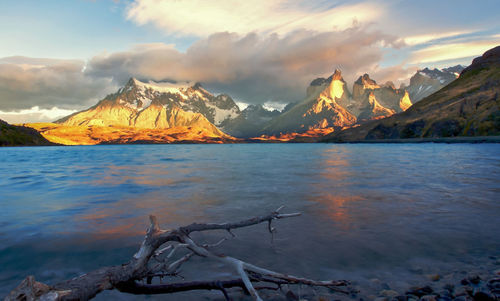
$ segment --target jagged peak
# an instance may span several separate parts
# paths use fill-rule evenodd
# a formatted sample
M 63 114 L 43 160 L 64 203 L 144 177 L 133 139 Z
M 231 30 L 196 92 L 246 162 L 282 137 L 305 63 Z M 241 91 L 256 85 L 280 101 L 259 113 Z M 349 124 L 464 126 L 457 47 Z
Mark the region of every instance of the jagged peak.
M 335 72 L 330 76 L 331 80 L 343 80 L 342 76 L 341 71 L 340 69 L 335 69 Z
M 342 98 L 345 92 L 345 83 L 340 75 L 340 77 L 333 77 L 335 76 L 339 76 L 340 72 L 333 75 L 332 74 L 332 79 L 329 84 L 327 88 L 325 88 L 321 94 L 334 101 L 338 99 Z
M 310 84 L 310 86 L 321 86 L 325 84 L 329 84 L 331 81 L 335 80 L 339 80 L 343 81 L 342 74 L 341 76 L 341 72 L 339 69 L 335 69 L 334 73 L 329 77 L 326 79 L 321 77 L 319 78 L 314 79 Z
M 366 73 L 365 73 L 356 80 L 355 84 L 362 85 L 364 89 L 376 89 L 380 88 L 379 84 L 378 86 L 375 80 L 371 79 L 369 75 Z
M 135 88 L 143 91 L 147 90 L 151 90 L 156 91 L 162 93 L 181 93 L 189 88 L 192 88 L 198 90 L 204 90 L 199 82 L 195 82 L 197 83 L 187 81 L 185 82 L 156 81 L 150 80 L 140 80 L 132 76 L 123 87 L 119 91 L 119 93 L 126 92 L 130 91 Z
M 197 84 L 196 83 L 190 82 L 180 82 L 176 83 L 168 82 L 157 82 L 150 80 L 147 82 L 134 79 L 135 85 L 140 88 L 149 89 L 150 89 L 161 92 L 168 93 L 177 93 L 182 89 L 184 90 L 188 88 L 193 87 Z M 201 88 L 201 85 L 197 86 Z
M 327 80 L 328 79 L 322 78 L 317 78 L 313 80 L 310 84 L 310 86 L 320 86 L 324 84 Z

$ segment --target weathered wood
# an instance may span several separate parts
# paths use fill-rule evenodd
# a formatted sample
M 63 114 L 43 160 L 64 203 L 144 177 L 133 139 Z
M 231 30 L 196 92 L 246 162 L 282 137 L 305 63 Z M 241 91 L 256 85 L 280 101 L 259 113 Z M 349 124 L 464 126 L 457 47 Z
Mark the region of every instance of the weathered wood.
M 116 289 L 124 293 L 141 294 L 161 294 L 192 290 L 220 290 L 228 300 L 229 298 L 225 288 L 239 287 L 252 296 L 255 300 L 261 300 L 257 290 L 264 288 L 271 289 L 267 286 L 254 287 L 253 282 L 258 282 L 277 285 L 288 284 L 303 284 L 311 286 L 322 286 L 331 288 L 348 285 L 347 281 L 318 281 L 279 273 L 253 265 L 229 256 L 222 256 L 212 253 L 210 249 L 222 243 L 224 239 L 213 245 L 205 244 L 201 245 L 192 240 L 189 235 L 194 232 L 217 230 L 224 230 L 234 235 L 230 230 L 267 222 L 269 231 L 272 235 L 275 229 L 270 225 L 273 220 L 297 216 L 301 213 L 283 214 L 279 213 L 281 207 L 269 214 L 231 223 L 209 223 L 205 224 L 195 223 L 179 228 L 162 231 L 155 216 L 150 216 L 150 225 L 140 248 L 130 261 L 119 266 L 104 267 L 72 279 L 66 280 L 51 286 L 35 281 L 34 276 L 29 276 L 3 300 L 5 301 L 18 300 L 87 300 L 91 299 L 104 290 Z M 241 278 L 229 280 L 199 281 L 177 283 L 151 284 L 154 277 L 161 277 L 167 275 L 176 275 L 180 267 L 194 255 L 216 260 L 234 268 Z M 174 257 L 181 249 L 189 252 L 174 260 Z M 140 284 L 139 280 L 146 280 L 147 284 Z

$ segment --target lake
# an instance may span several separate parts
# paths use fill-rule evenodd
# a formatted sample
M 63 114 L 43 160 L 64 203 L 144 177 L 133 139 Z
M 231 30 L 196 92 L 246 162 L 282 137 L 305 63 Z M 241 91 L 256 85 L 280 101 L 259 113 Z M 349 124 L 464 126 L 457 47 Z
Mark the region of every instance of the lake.
M 265 224 L 234 231 L 236 238 L 224 242 L 217 250 L 267 268 L 317 279 L 350 279 L 368 288 L 379 280 L 401 290 L 408 284 L 425 280 L 426 275 L 436 273 L 459 277 L 460 273 L 489 266 L 492 256 L 500 256 L 500 144 L 246 144 L 224 145 L 132 145 L 0 148 L 0 296 L 4 296 L 26 276 L 32 273 L 37 280 L 50 283 L 77 276 L 96 268 L 126 262 L 138 249 L 148 225 L 148 214 L 155 214 L 163 228 L 175 227 L 195 222 L 226 222 L 268 213 L 284 204 L 284 212 L 302 212 L 303 216 L 274 222 L 277 232 L 272 243 Z M 230 269 L 196 259 L 183 267 L 183 274 L 195 280 L 234 275 Z M 129 296 L 114 292 L 104 292 L 97 300 L 122 299 L 142 300 L 155 298 Z M 209 243 L 229 235 L 221 231 L 195 236 Z M 197 295 L 169 295 L 166 300 L 175 300 L 181 296 L 195 300 Z

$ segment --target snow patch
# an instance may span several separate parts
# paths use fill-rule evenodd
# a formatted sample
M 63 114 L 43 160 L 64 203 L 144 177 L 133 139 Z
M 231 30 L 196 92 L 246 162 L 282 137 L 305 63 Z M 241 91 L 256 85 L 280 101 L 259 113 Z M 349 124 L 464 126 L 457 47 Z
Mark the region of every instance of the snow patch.
M 184 94 L 185 91 L 190 87 L 194 85 L 194 83 L 190 82 L 180 83 L 176 83 L 158 82 L 150 81 L 147 83 L 142 82 L 134 78 L 134 82 L 137 87 L 143 91 L 147 89 L 149 89 L 163 93 L 174 93 Z
M 232 119 L 238 117 L 238 112 L 236 108 L 228 109 L 221 109 L 216 106 L 215 105 L 210 103 L 206 103 L 207 107 L 213 109 L 214 109 L 214 125 L 219 126 L 224 120 L 228 119 Z

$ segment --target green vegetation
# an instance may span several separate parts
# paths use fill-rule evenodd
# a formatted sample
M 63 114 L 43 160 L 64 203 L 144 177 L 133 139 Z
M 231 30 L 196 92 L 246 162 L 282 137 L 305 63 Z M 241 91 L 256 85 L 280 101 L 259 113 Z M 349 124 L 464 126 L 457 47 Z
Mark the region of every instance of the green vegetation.
M 4 121 L 0 120 L 0 146 L 24 146 L 47 145 L 56 145 L 46 140 L 40 133 L 35 130 L 27 127 L 10 125 Z

